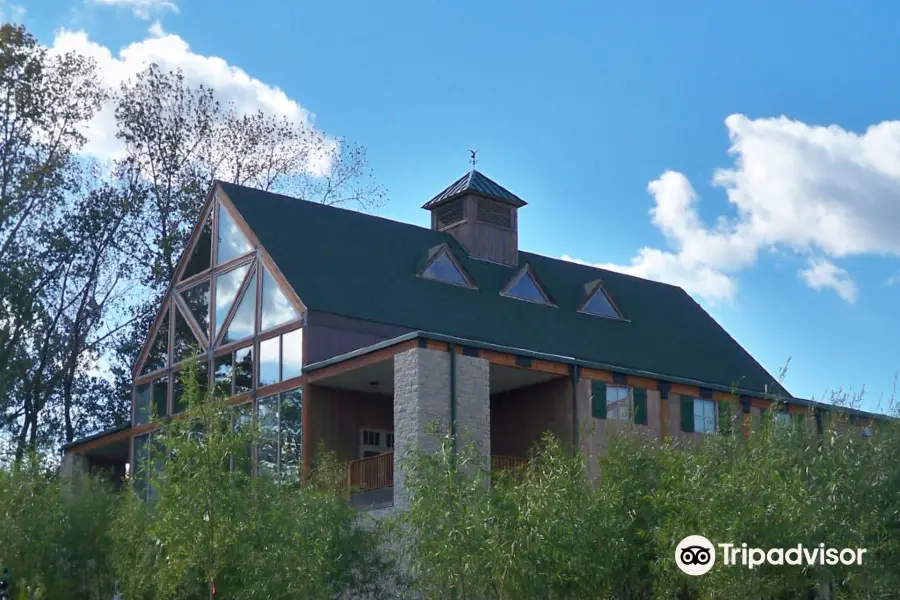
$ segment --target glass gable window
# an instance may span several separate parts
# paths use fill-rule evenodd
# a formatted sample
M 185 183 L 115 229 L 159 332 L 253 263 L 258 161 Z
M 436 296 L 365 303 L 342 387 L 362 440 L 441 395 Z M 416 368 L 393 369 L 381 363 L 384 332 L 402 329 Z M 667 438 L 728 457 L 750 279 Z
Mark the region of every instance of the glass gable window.
M 169 314 L 166 310 L 161 320 L 160 325 L 153 342 L 148 352 L 141 374 L 148 374 L 168 366 L 168 350 L 169 328 Z
M 209 313 L 210 291 L 210 281 L 204 281 L 182 292 L 182 297 L 196 322 L 202 331 L 209 335 Z
M 210 334 L 211 339 L 217 335 L 221 328 L 231 308 L 249 269 L 251 265 L 245 265 L 216 276 L 215 294 L 216 294 L 215 306 L 214 329 Z
M 698 433 L 715 433 L 717 429 L 717 407 L 714 401 L 707 399 L 694 399 L 694 431 Z
M 550 304 L 546 296 L 541 290 L 529 269 L 525 268 L 518 277 L 505 292 L 504 295 L 531 302 L 543 304 Z
M 606 389 L 607 419 L 623 420 L 630 421 L 632 417 L 632 409 L 631 388 L 626 386 L 621 386 L 607 385 Z
M 263 267 L 262 288 L 262 304 L 260 314 L 260 333 L 300 318 L 298 313 L 267 268 Z
M 619 319 L 621 316 L 613 305 L 602 286 L 598 286 L 596 290 L 583 306 L 581 312 L 604 317 Z
M 182 361 L 198 355 L 202 347 L 185 319 L 177 309 L 175 312 L 175 323 L 173 343 L 173 363 L 177 364 Z
M 259 395 L 255 390 L 300 377 L 302 371 L 303 349 L 303 330 L 297 328 L 282 334 L 279 328 L 299 327 L 304 312 L 292 291 L 278 276 L 262 249 L 259 253 L 249 240 L 251 236 L 238 226 L 238 216 L 226 207 L 226 199 L 216 196 L 191 235 L 193 241 L 179 261 L 179 281 L 189 280 L 188 284 L 180 283 L 164 298 L 154 332 L 149 334 L 142 352 L 143 362 L 134 366 L 133 425 L 148 425 L 155 416 L 163 418 L 185 411 L 185 387 L 180 379 L 185 361 L 196 360 L 203 393 L 212 384 L 220 397 L 247 399 L 250 414 L 255 415 Z M 271 410 L 276 417 L 278 435 L 270 446 L 277 457 L 289 452 L 299 453 L 299 446 L 281 436 L 281 423 L 295 422 L 300 417 L 282 417 L 281 404 L 288 398 L 296 398 L 298 407 L 300 391 L 271 393 Z M 279 334 L 260 340 L 260 333 L 274 330 Z
M 422 277 L 436 281 L 467 287 L 471 287 L 469 282 L 446 251 L 441 251 L 431 262 L 422 273 Z
M 241 340 L 250 337 L 254 334 L 254 324 L 256 301 L 256 273 L 251 278 L 235 313 L 232 318 L 222 342 L 222 344 Z
M 220 204 L 218 210 L 217 251 L 216 264 L 221 264 L 250 252 L 252 247 L 244 234 L 234 221 L 226 208 Z
M 212 210 L 205 219 L 204 224 L 196 243 L 191 250 L 191 253 L 181 279 L 186 279 L 209 269 L 211 265 L 212 223 Z

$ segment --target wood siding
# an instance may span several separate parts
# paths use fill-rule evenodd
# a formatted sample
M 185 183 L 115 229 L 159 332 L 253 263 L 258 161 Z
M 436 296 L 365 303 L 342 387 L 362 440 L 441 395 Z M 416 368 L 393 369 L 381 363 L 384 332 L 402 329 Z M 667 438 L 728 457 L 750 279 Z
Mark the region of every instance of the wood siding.
M 474 195 L 464 196 L 465 214 L 465 220 L 445 230 L 456 238 L 472 257 L 513 266 L 517 266 L 518 258 L 517 209 L 511 206 L 511 227 L 507 228 L 478 221 L 477 216 L 477 204 L 480 198 Z
M 525 457 L 544 432 L 549 431 L 566 445 L 571 438 L 571 383 L 569 378 L 562 378 L 518 389 L 491 395 L 491 454 L 508 456 Z
M 317 452 L 320 443 L 324 443 L 327 448 L 336 453 L 338 460 L 347 461 L 358 459 L 360 455 L 360 429 L 365 428 L 393 431 L 393 398 L 389 396 L 336 389 L 313 385 L 313 393 L 309 395 L 311 399 L 310 414 L 311 423 L 309 428 L 310 448 L 313 455 Z M 304 394 L 304 402 L 308 398 Z

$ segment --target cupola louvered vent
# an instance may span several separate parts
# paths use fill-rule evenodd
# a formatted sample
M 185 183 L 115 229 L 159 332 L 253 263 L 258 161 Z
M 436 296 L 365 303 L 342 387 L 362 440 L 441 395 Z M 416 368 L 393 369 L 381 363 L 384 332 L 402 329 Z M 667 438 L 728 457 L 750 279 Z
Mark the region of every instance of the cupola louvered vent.
M 438 207 L 435 211 L 438 229 L 442 229 L 463 221 L 464 217 L 464 206 L 461 198 L 447 203 L 442 206 Z
M 510 206 L 484 199 L 479 199 L 477 206 L 477 219 L 482 222 L 506 228 L 512 228 L 512 210 Z

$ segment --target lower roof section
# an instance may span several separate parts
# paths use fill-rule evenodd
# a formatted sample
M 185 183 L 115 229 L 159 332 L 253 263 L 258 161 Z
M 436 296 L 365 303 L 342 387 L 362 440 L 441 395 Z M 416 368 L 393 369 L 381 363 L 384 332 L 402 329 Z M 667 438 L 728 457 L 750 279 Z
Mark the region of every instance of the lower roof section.
M 514 356 L 518 367 L 528 368 L 532 361 L 543 361 L 570 372 L 573 367 L 608 372 L 614 376 L 628 376 L 691 387 L 700 390 L 714 391 L 727 394 L 759 398 L 812 409 L 840 411 L 860 418 L 880 420 L 887 419 L 886 415 L 799 398 L 779 393 L 761 394 L 757 391 L 636 369 L 529 350 L 423 331 L 414 331 L 359 349 L 305 366 L 303 371 L 312 381 L 326 370 L 330 371 L 340 365 L 352 368 L 357 364 L 369 362 L 377 356 L 381 359 L 409 347 L 429 347 L 429 341 L 444 345 L 447 349 L 455 347 L 464 353 L 478 354 L 479 350 Z

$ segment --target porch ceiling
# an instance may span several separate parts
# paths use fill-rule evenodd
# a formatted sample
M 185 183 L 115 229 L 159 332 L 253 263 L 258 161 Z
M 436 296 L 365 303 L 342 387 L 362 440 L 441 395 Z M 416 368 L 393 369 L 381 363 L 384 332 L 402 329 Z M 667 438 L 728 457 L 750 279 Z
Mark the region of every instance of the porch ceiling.
M 554 374 L 495 364 L 490 364 L 490 393 L 495 394 L 529 386 L 560 378 L 560 376 Z
M 331 376 L 315 381 L 315 385 L 318 386 L 393 396 L 393 357 L 389 357 L 384 360 L 344 371 Z
M 393 357 L 384 360 L 341 372 L 331 376 L 315 381 L 315 386 L 320 386 L 362 392 L 374 393 L 392 396 L 394 391 L 393 380 Z M 499 393 L 533 385 L 561 377 L 554 374 L 520 368 L 490 364 L 490 393 Z

